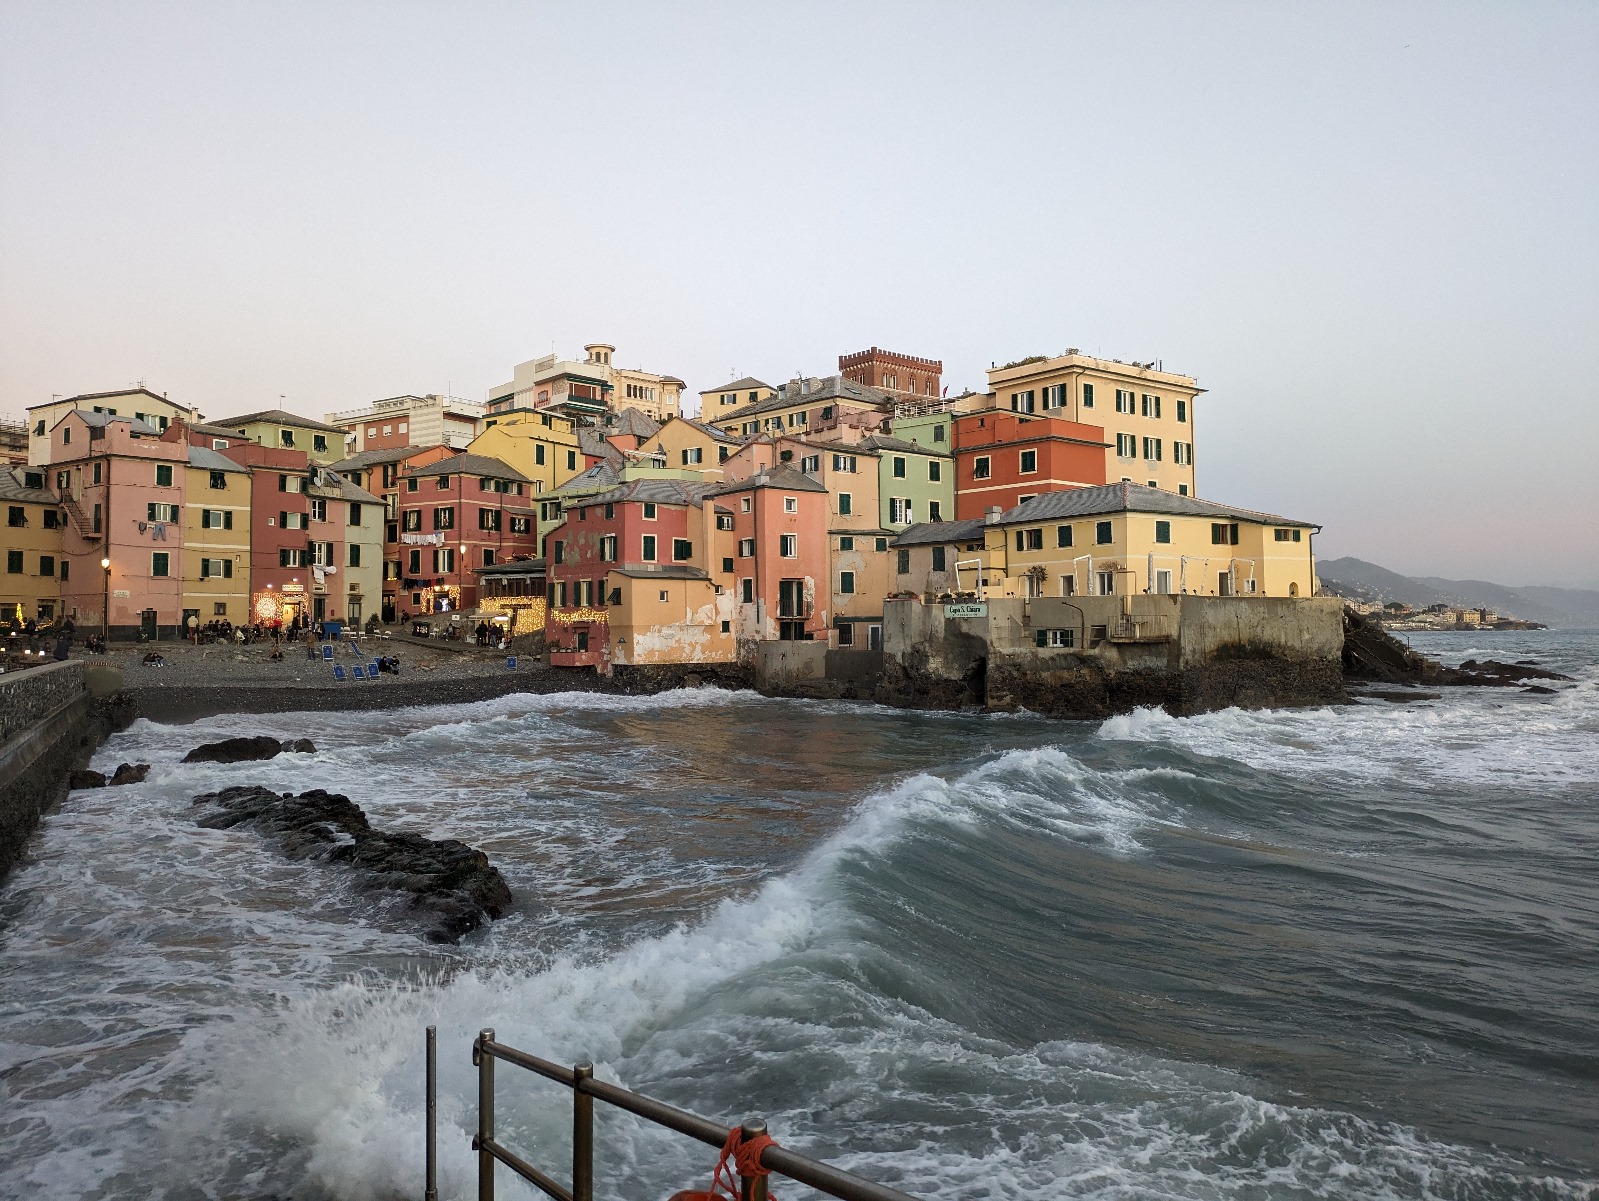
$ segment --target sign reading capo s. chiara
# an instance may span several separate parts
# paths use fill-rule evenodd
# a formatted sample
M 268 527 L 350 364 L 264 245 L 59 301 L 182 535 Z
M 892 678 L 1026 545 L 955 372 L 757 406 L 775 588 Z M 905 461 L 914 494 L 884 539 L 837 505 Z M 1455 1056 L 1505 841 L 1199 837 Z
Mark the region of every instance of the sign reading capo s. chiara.
M 982 618 L 986 617 L 988 612 L 986 603 L 978 602 L 945 604 L 944 609 L 944 615 L 946 619 L 959 619 Z

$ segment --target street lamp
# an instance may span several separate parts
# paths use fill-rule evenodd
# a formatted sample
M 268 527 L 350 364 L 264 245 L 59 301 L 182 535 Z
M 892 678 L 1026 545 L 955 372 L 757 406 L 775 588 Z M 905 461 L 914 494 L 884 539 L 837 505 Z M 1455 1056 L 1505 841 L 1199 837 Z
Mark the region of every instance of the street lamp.
M 111 572 L 111 560 L 108 556 L 102 558 L 100 564 L 104 572 L 103 589 L 102 620 L 102 642 L 108 642 L 109 632 L 109 584 Z

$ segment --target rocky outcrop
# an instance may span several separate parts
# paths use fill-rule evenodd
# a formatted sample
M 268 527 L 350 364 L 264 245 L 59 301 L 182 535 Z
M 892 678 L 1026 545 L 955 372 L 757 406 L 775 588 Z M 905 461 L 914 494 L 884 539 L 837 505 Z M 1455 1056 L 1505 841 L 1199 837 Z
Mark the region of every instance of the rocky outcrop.
M 90 769 L 72 770 L 68 776 L 68 786 L 69 790 L 100 788 L 107 786 L 107 777 L 101 772 Z
M 1345 678 L 1352 682 L 1469 686 L 1518 686 L 1530 680 L 1571 681 L 1571 677 L 1539 667 L 1530 661 L 1508 664 L 1490 660 L 1467 660 L 1458 668 L 1449 668 L 1422 655 L 1382 629 L 1379 624 L 1347 607 L 1344 612 L 1343 670 Z
M 151 768 L 149 764 L 137 764 L 121 763 L 107 783 L 114 786 L 145 782 Z
M 229 763 L 266 760 L 285 752 L 314 753 L 316 749 L 311 740 L 304 738 L 286 741 L 266 736 L 230 738 L 196 747 L 185 756 L 182 762 L 206 762 Z
M 356 869 L 366 887 L 411 894 L 411 906 L 422 913 L 427 923 L 426 935 L 431 941 L 452 942 L 508 910 L 513 898 L 508 886 L 483 853 L 457 840 L 431 840 L 416 834 L 374 831 L 362 810 L 345 796 L 318 789 L 299 794 L 278 794 L 260 786 L 238 786 L 196 797 L 193 804 L 203 810 L 196 822 L 205 828 L 226 829 L 246 824 L 274 838 L 291 859 L 315 859 Z

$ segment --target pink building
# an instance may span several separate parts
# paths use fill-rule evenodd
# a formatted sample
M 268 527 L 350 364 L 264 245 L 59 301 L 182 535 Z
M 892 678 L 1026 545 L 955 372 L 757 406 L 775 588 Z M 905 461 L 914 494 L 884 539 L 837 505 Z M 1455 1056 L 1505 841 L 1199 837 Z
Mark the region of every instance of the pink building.
M 63 612 L 87 629 L 106 624 L 113 636 L 180 637 L 182 618 L 182 524 L 188 444 L 163 441 L 156 429 L 132 417 L 73 409 L 50 430 L 50 481 L 69 517 L 63 545 L 67 568 L 62 579 Z
M 731 510 L 734 528 L 736 595 L 738 603 L 737 634 L 741 658 L 753 652 L 753 641 L 827 639 L 830 620 L 829 549 L 828 542 L 829 496 L 824 486 L 790 466 L 781 464 L 775 468 L 758 470 L 747 478 L 720 486 L 710 493 L 718 504 Z

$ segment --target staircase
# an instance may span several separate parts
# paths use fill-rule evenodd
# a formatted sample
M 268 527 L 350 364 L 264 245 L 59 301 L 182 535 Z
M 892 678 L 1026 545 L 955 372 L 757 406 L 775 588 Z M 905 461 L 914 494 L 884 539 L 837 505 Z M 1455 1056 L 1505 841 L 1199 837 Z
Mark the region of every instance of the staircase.
M 76 500 L 64 495 L 59 498 L 61 505 L 81 537 L 89 541 L 99 541 L 103 535 L 98 531 L 93 530 L 92 524 L 86 517 Z

